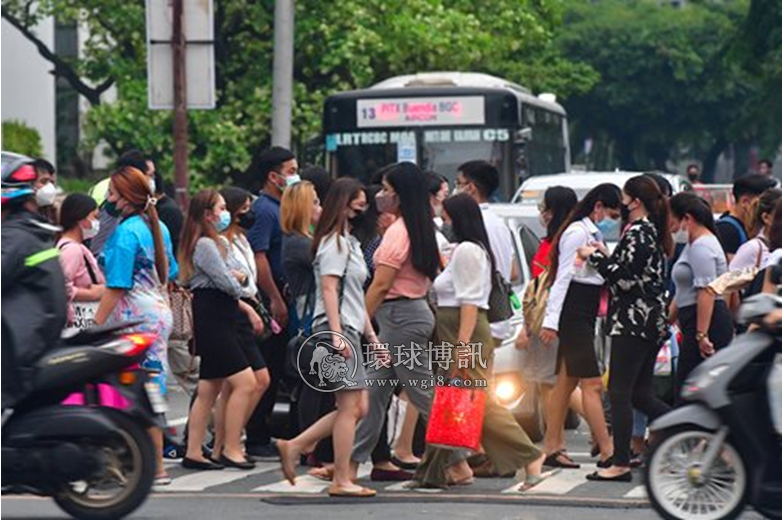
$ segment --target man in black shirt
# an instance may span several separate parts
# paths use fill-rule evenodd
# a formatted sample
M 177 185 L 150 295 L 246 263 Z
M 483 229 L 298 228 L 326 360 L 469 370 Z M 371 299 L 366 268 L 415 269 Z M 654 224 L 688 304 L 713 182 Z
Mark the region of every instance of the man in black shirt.
M 156 170 L 154 173 L 155 185 L 155 195 L 157 202 L 156 206 L 160 221 L 164 223 L 169 230 L 174 254 L 176 257 L 178 250 L 178 245 L 184 220 L 183 214 L 174 200 L 170 184 L 165 182 L 161 173 Z
M 734 204 L 730 211 L 724 213 L 716 223 L 719 239 L 729 262 L 733 258 L 740 246 L 753 237 L 757 232 L 757 226 L 754 222 L 756 205 L 761 194 L 767 189 L 775 186 L 776 182 L 773 178 L 756 174 L 752 174 L 741 177 L 734 182 L 733 189 Z

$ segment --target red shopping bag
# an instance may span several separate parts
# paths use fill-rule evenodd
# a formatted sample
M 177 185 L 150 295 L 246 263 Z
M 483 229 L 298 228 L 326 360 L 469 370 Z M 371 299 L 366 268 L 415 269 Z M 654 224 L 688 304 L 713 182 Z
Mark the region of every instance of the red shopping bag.
M 450 449 L 467 449 L 478 451 L 480 444 L 484 416 L 486 395 L 482 389 L 457 387 L 453 385 L 437 385 L 426 432 L 426 443 L 435 446 Z

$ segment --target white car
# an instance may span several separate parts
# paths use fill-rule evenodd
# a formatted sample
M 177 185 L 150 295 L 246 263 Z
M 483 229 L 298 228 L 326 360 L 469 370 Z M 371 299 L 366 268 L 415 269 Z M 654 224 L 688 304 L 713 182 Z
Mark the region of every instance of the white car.
M 514 342 L 524 323 L 521 309 L 516 311 L 511 319 L 512 333 L 494 352 L 493 365 L 494 384 L 492 391 L 499 402 L 511 411 L 517 421 L 534 441 L 541 440 L 544 430 L 543 417 L 536 387 L 528 385 L 522 373 L 523 358 L 524 354 L 514 347 Z M 501 203 L 494 203 L 489 205 L 491 211 L 505 222 L 509 229 L 515 248 L 515 256 L 518 267 L 519 278 L 510 283 L 521 301 L 525 286 L 531 277 L 532 258 L 538 249 L 543 232 L 538 220 L 538 210 L 536 206 Z

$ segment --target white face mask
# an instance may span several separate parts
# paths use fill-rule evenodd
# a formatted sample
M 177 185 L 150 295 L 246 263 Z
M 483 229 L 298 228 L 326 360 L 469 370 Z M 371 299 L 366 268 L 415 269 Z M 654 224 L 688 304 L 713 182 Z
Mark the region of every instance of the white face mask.
M 443 206 L 442 204 L 435 204 L 437 205 L 433 205 L 433 212 L 435 217 L 439 218 L 442 216 Z
M 462 193 L 464 189 L 463 188 L 459 186 L 455 186 L 452 192 L 452 196 L 454 196 L 458 195 Z
M 53 205 L 55 201 L 57 194 L 57 190 L 53 183 L 48 183 L 39 189 L 35 193 L 36 202 L 40 207 L 49 206 Z
M 675 244 L 685 244 L 689 242 L 689 234 L 686 228 L 681 228 L 672 235 Z
M 83 238 L 84 240 L 88 240 L 94 238 L 98 233 L 100 229 L 100 224 L 99 220 L 90 220 L 90 227 L 88 228 L 81 227 Z

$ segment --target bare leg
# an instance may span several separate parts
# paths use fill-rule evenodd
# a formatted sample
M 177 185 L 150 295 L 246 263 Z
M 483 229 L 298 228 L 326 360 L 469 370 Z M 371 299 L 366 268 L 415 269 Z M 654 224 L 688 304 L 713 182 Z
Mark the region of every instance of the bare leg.
M 213 380 L 199 380 L 197 397 L 191 409 L 188 422 L 189 436 L 186 457 L 191 460 L 206 462 L 201 449 L 205 436 L 207 427 L 212 410 L 223 383 L 223 379 L 217 379 Z
M 226 404 L 231 394 L 232 389 L 228 382 L 224 381 L 219 395 L 216 401 L 213 415 L 214 429 L 215 434 L 212 453 L 212 457 L 215 461 L 222 456 L 225 442 L 225 426 Z
M 250 403 L 257 386 L 255 376 L 249 367 L 225 379 L 231 387 L 231 392 L 226 403 L 225 426 L 225 438 L 223 454 L 226 458 L 239 462 L 246 461 L 241 443 L 241 436 Z
M 157 427 L 152 427 L 148 430 L 154 445 L 156 456 L 156 467 L 157 471 L 156 475 L 159 476 L 166 475 L 166 473 L 163 461 L 163 433 L 161 429 Z
M 587 379 L 582 379 L 580 384 L 582 391 L 582 398 L 585 417 L 593 434 L 595 442 L 599 445 L 602 461 L 612 456 L 614 452 L 612 439 L 609 435 L 601 399 L 601 395 L 603 388 L 601 377 Z
M 399 436 L 395 442 L 393 449 L 393 453 L 397 458 L 406 463 L 417 463 L 421 460 L 415 456 L 413 452 L 413 439 L 415 435 L 415 431 L 419 415 L 418 410 L 407 400 L 407 395 L 404 391 L 400 396 L 400 399 L 404 399 L 407 404 L 405 416 Z
M 544 450 L 545 454 L 549 455 L 563 449 L 564 433 L 564 425 L 568 404 L 570 397 L 578 382 L 577 378 L 569 377 L 566 372 L 565 365 L 561 365 L 555 386 L 551 393 L 546 414 L 547 422 L 547 427 L 544 439 Z
M 354 489 L 358 487 L 353 484 L 354 474 L 351 459 L 355 436 L 356 424 L 366 413 L 368 406 L 367 392 L 362 390 L 356 391 L 342 391 L 337 393 L 337 413 L 332 434 L 334 450 L 334 467 L 333 485 L 341 488 Z

